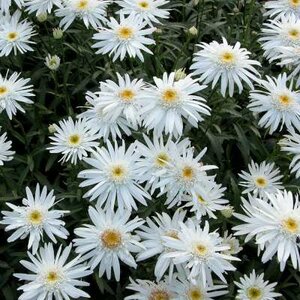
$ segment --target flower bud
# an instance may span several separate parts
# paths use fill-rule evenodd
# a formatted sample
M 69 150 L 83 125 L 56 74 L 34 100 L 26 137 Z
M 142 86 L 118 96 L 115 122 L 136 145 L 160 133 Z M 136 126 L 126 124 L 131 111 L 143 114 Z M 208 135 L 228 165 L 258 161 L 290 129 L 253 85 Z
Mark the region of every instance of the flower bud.
M 45 60 L 45 65 L 51 70 L 55 71 L 59 68 L 60 64 L 60 59 L 57 55 L 51 56 L 49 53 Z
M 42 13 L 37 15 L 37 20 L 41 23 L 46 21 L 48 17 L 47 13 Z
M 232 206 L 228 205 L 225 209 L 221 210 L 221 214 L 226 218 L 231 218 L 234 212 L 234 208 Z
M 162 29 L 160 28 L 156 28 L 155 31 L 156 34 L 161 34 L 162 33 Z
M 194 26 L 192 26 L 188 31 L 190 34 L 194 36 L 198 35 L 198 31 L 196 27 Z
M 50 124 L 48 127 L 49 134 L 50 132 L 51 134 L 56 132 L 56 128 L 55 128 L 54 124 Z
M 53 31 L 53 37 L 56 39 L 61 39 L 63 36 L 63 30 L 59 28 L 54 28 Z
M 186 69 L 182 68 L 175 71 L 175 80 L 177 81 L 185 78 L 187 75 L 185 72 L 185 70 Z

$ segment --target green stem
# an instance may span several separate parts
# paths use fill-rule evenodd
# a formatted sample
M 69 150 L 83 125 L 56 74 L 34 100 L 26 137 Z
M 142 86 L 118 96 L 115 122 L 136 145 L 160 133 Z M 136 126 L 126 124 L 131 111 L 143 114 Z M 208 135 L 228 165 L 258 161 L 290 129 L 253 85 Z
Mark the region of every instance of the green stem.
M 245 11 L 249 12 L 247 14 L 248 17 L 246 21 L 245 19 L 245 37 L 244 42 L 246 46 L 251 46 L 251 25 L 253 18 L 254 11 L 255 5 L 256 0 L 251 0 L 250 4 L 249 2 L 249 8 L 247 8 L 246 6 Z
M 205 4 L 205 0 L 202 0 L 201 3 L 199 1 L 198 5 L 197 10 L 196 27 L 198 31 L 196 39 L 196 43 L 193 44 L 193 48 L 191 57 L 190 58 L 189 65 L 193 64 L 192 63 L 193 57 L 193 55 L 195 51 L 196 44 L 198 41 L 200 36 L 201 28 L 200 28 L 202 24 L 204 12 Z

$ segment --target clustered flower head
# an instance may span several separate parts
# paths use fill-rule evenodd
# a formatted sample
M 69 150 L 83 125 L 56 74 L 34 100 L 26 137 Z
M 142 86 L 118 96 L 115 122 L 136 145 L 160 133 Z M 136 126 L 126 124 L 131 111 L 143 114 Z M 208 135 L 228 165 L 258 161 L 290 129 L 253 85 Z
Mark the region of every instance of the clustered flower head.
M 142 51 L 152 55 L 153 53 L 147 46 L 155 44 L 155 41 L 151 38 L 151 34 L 156 30 L 152 27 L 147 27 L 147 23 L 134 13 L 127 16 L 121 13 L 119 19 L 119 21 L 112 17 L 108 21 L 106 27 L 99 28 L 99 32 L 94 34 L 93 38 L 96 42 L 91 46 L 97 49 L 96 54 L 106 54 L 113 55 L 113 61 L 120 58 L 121 62 L 125 57 L 127 55 L 132 58 L 139 58 L 143 63 L 144 59 Z
M 36 43 L 30 39 L 37 34 L 34 29 L 31 22 L 29 22 L 25 19 L 21 20 L 21 13 L 18 9 L 11 15 L 8 13 L 1 17 L 0 26 L 0 57 L 7 56 L 12 52 L 16 55 L 19 51 L 22 55 L 23 54 L 28 51 L 33 51 L 32 45 Z
M 86 0 L 69 0 L 67 1 L 62 1 L 62 5 L 59 6 L 55 11 L 55 15 L 62 18 L 59 25 L 61 27 L 65 30 L 69 28 L 76 18 L 80 18 L 88 29 L 91 25 L 95 30 L 104 23 L 106 22 L 106 7 L 110 1 Z
M 12 119 L 13 115 L 16 115 L 17 111 L 25 112 L 24 108 L 20 104 L 24 103 L 28 104 L 32 104 L 34 102 L 30 98 L 34 96 L 33 92 L 33 86 L 29 84 L 30 80 L 29 78 L 25 79 L 20 77 L 20 73 L 15 72 L 9 76 L 9 69 L 5 75 L 0 74 L 0 112 L 5 111 L 9 118 Z
M 236 226 L 235 225 L 236 235 L 246 235 L 246 242 L 253 238 L 261 251 L 263 252 L 262 258 L 262 262 L 266 262 L 276 255 L 280 265 L 280 270 L 283 271 L 289 258 L 290 258 L 293 266 L 296 270 L 300 268 L 300 259 L 298 242 L 300 231 L 300 209 L 298 195 L 294 197 L 291 192 L 283 191 L 284 192 L 279 191 L 275 194 L 268 194 L 268 201 L 250 196 L 249 197 L 249 201 L 243 199 L 243 210 L 245 215 L 237 213 L 234 215 L 244 223 Z
M 260 76 L 255 67 L 261 64 L 257 61 L 249 59 L 250 52 L 246 49 L 241 47 L 240 41 L 233 46 L 229 45 L 227 41 L 223 36 L 222 43 L 215 41 L 208 44 L 206 42 L 199 45 L 202 49 L 195 53 L 194 62 L 191 67 L 195 75 L 200 75 L 200 81 L 202 81 L 206 84 L 212 82 L 212 88 L 214 88 L 218 81 L 221 81 L 221 94 L 225 97 L 227 89 L 229 93 L 229 96 L 233 96 L 235 84 L 238 88 L 240 94 L 243 90 L 243 81 L 251 88 L 253 88 L 253 82 L 258 81 Z
M 62 8 L 63 1 L 61 0 L 25 0 L 24 5 L 26 9 L 29 13 L 35 13 L 37 17 L 44 15 L 50 14 L 53 8 L 56 7 Z
M 15 3 L 20 9 L 24 4 L 24 0 L 0 0 L 0 11 L 5 12 L 5 13 L 8 12 L 12 4 Z
M 55 243 L 57 242 L 55 236 L 66 239 L 69 233 L 64 227 L 65 223 L 59 218 L 70 211 L 54 210 L 50 210 L 55 204 L 55 198 L 53 189 L 48 195 L 46 186 L 45 185 L 41 191 L 39 184 L 37 184 L 36 189 L 34 193 L 26 186 L 26 197 L 22 201 L 23 206 L 17 206 L 11 203 L 6 203 L 13 211 L 3 211 L 4 218 L 0 223 L 8 225 L 6 231 L 16 230 L 8 239 L 8 242 L 12 242 L 19 238 L 24 239 L 29 235 L 28 248 L 33 248 L 33 254 L 36 253 L 41 239 L 44 233 Z
M 272 300 L 281 296 L 277 289 L 277 283 L 270 283 L 263 268 L 271 259 L 282 273 L 287 267 L 300 271 L 300 206 L 298 194 L 288 191 L 282 165 L 277 165 L 272 159 L 244 158 L 245 164 L 236 175 L 229 172 L 227 176 L 241 200 L 237 204 L 218 172 L 218 160 L 211 159 L 210 152 L 226 142 L 227 136 L 219 143 L 218 137 L 211 134 L 211 124 L 221 135 L 223 129 L 214 123 L 215 106 L 212 102 L 212 96 L 215 92 L 219 101 L 230 101 L 242 93 L 244 101 L 241 106 L 259 128 L 255 133 L 273 137 L 268 147 L 274 147 L 276 157 L 276 140 L 281 151 L 293 156 L 290 165 L 290 171 L 300 178 L 300 0 L 271 0 L 264 3 L 266 20 L 263 25 L 258 39 L 265 59 L 269 64 L 275 63 L 280 70 L 276 76 L 262 73 L 263 59 L 245 48 L 242 42 L 221 36 L 207 42 L 198 39 L 192 58 L 182 66 L 175 62 L 173 71 L 167 70 L 155 57 L 160 41 L 156 34 L 176 9 L 171 0 L 0 0 L 0 57 L 8 57 L 16 60 L 28 52 L 39 52 L 39 28 L 28 20 L 33 13 L 39 21 L 46 21 L 48 13 L 57 22 L 51 38 L 63 48 L 79 29 L 90 32 L 89 51 L 96 57 L 103 57 L 117 66 L 111 69 L 96 65 L 97 72 L 91 76 L 96 86 L 87 87 L 82 82 L 77 90 L 84 89 L 85 105 L 72 109 L 56 123 L 52 120 L 48 128 L 49 136 L 45 149 L 53 161 L 57 160 L 71 175 L 64 184 L 71 185 L 78 180 L 78 199 L 88 202 L 84 220 L 72 220 L 72 202 L 68 203 L 59 192 L 50 188 L 52 184 L 37 172 L 30 170 L 38 181 L 33 190 L 31 182 L 24 190 L 24 197 L 18 195 L 6 203 L 9 210 L 3 210 L 0 223 L 9 234 L 7 241 L 13 246 L 20 240 L 26 240 L 28 259 L 19 261 L 28 273 L 14 273 L 15 277 L 24 282 L 18 289 L 22 292 L 19 300 L 66 300 L 91 297 L 82 288 L 90 285 L 82 279 L 93 273 L 96 279 L 122 281 L 123 269 L 133 270 L 152 262 L 148 276 L 156 280 L 128 278 L 126 300 L 209 300 L 229 294 L 228 277 L 241 267 L 239 254 L 252 241 L 261 262 L 259 270 L 251 267 L 250 272 L 235 276 L 236 300 Z M 0 111 L 7 128 L 24 125 L 18 121 L 18 112 L 28 112 L 28 118 L 38 118 L 34 112 L 39 103 L 40 90 L 34 87 L 27 75 L 8 69 L 5 74 L 0 74 Z M 66 66 L 64 53 L 53 53 L 53 46 L 41 58 L 44 72 L 48 72 L 53 80 L 55 90 L 68 89 L 65 79 Z M 18 158 L 18 146 L 13 145 L 5 131 L 0 137 L 0 170 L 5 165 L 13 167 Z M 134 64 L 140 64 L 144 67 L 152 66 L 157 73 L 145 76 L 134 71 Z M 201 36 L 196 24 L 189 29 L 188 42 Z M 198 144 L 196 136 L 190 132 L 210 137 L 211 144 Z M 60 111 L 53 111 L 46 94 L 44 109 L 60 117 Z M 68 106 L 71 94 L 58 105 Z M 237 132 L 237 139 L 248 139 Z M 203 5 L 198 1 L 193 1 L 194 6 Z M 104 79 L 98 80 L 98 70 Z M 209 119 L 210 126 L 202 126 Z M 275 140 L 284 131 L 283 138 Z M 71 240 L 73 244 L 62 246 Z

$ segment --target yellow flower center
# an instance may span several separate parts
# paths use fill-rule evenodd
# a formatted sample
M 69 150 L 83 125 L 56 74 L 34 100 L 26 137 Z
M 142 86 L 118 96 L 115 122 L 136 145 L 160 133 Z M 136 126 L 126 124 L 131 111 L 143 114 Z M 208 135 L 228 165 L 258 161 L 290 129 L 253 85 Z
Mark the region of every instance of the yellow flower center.
M 198 201 L 202 204 L 205 204 L 206 202 L 202 196 L 201 195 L 197 195 L 197 197 Z
M 16 41 L 18 37 L 18 33 L 16 32 L 9 32 L 7 35 L 7 40 L 11 42 L 15 41 L 15 39 Z
M 300 34 L 299 30 L 295 29 L 290 29 L 292 30 L 289 30 L 288 34 L 291 39 L 294 40 L 299 39 L 300 35 Z
M 279 94 L 278 100 L 280 103 L 281 104 L 284 106 L 288 106 L 293 103 L 293 98 L 291 96 L 284 94 L 280 95 Z
M 195 251 L 197 255 L 201 256 L 205 256 L 208 252 L 208 248 L 205 245 L 201 244 L 197 244 L 195 247 Z
M 160 153 L 156 156 L 155 161 L 156 166 L 162 168 L 166 166 L 169 161 L 170 160 L 168 155 L 167 154 L 162 152 L 163 153 Z
M 134 91 L 130 89 L 125 89 L 123 90 L 119 93 L 119 97 L 124 101 L 126 102 L 130 102 L 134 99 L 135 95 L 136 95 Z
M 127 40 L 132 38 L 134 34 L 134 32 L 132 28 L 131 27 L 123 26 L 118 29 L 117 34 L 119 38 L 119 39 L 123 40 Z
M 250 300 L 257 300 L 261 299 L 262 295 L 262 292 L 260 288 L 256 287 L 250 287 L 247 291 L 247 295 Z
M 88 0 L 80 0 L 77 4 L 77 8 L 81 10 L 85 10 L 88 6 Z
M 290 5 L 294 7 L 294 8 L 298 8 L 296 7 L 300 6 L 300 0 L 290 0 Z
M 138 4 L 140 8 L 145 9 L 145 10 L 149 8 L 149 4 L 148 1 L 140 1 Z
M 123 181 L 125 179 L 127 172 L 125 167 L 121 165 L 115 165 L 111 167 L 110 173 L 111 179 L 114 181 L 119 182 Z
M 170 300 L 170 296 L 169 295 L 166 291 L 162 290 L 156 290 L 152 292 L 149 297 L 148 300 Z
M 30 211 L 28 215 L 27 216 L 28 221 L 33 225 L 40 225 L 42 223 L 43 219 L 43 215 L 40 210 L 35 209 L 35 210 Z
M 8 93 L 8 88 L 4 86 L 0 86 L 0 96 L 2 96 Z
M 195 173 L 194 175 L 194 171 L 193 168 L 189 166 L 185 166 L 182 170 L 182 179 L 186 181 L 191 181 L 194 177 Z
M 120 233 L 120 232 L 117 231 L 112 229 L 108 229 L 104 231 L 101 236 L 101 240 L 103 244 L 104 247 L 110 249 L 114 249 L 120 246 L 122 242 L 122 237 Z
M 191 289 L 188 293 L 188 299 L 191 300 L 203 300 L 204 298 L 202 293 L 198 288 L 195 288 Z
M 267 186 L 268 182 L 266 178 L 259 176 L 261 177 L 257 177 L 255 180 L 255 183 L 257 187 L 261 188 L 265 188 Z
M 283 228 L 289 233 L 294 234 L 298 232 L 299 230 L 299 225 L 298 221 L 291 217 L 290 217 L 286 219 L 284 219 L 282 225 L 283 223 Z
M 53 285 L 57 283 L 60 279 L 60 278 L 59 274 L 55 271 L 49 271 L 46 275 L 45 279 L 46 279 L 47 284 Z
M 165 104 L 173 104 L 177 102 L 179 97 L 178 93 L 175 89 L 171 88 L 167 88 L 169 89 L 165 89 L 162 94 L 162 99 Z
M 69 144 L 72 146 L 78 146 L 80 144 L 81 140 L 81 138 L 79 134 L 72 134 L 74 135 L 70 135 L 69 138 Z
M 235 57 L 233 53 L 228 51 L 223 52 L 220 56 L 220 61 L 224 64 L 229 64 L 227 65 L 234 63 L 235 59 Z

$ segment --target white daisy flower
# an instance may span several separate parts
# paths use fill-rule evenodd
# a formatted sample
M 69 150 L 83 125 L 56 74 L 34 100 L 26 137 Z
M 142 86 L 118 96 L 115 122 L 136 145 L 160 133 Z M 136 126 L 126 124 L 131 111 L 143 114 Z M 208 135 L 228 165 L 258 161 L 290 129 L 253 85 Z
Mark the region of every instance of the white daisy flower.
M 272 17 L 280 18 L 283 16 L 288 16 L 295 15 L 296 17 L 300 17 L 300 0 L 268 0 L 264 5 L 264 6 L 267 10 L 266 14 L 265 15 Z
M 148 130 L 154 130 L 154 134 L 158 135 L 162 135 L 162 133 L 173 135 L 177 137 L 181 136 L 183 132 L 183 119 L 185 119 L 188 123 L 194 127 L 198 127 L 198 122 L 202 121 L 203 119 L 202 115 L 210 115 L 210 108 L 205 104 L 207 100 L 195 94 L 204 89 L 207 86 L 202 86 L 197 83 L 197 80 L 192 79 L 191 76 L 187 76 L 183 79 L 175 81 L 175 74 L 174 72 L 169 75 L 165 72 L 162 79 L 154 77 L 154 79 L 156 86 L 149 89 L 148 93 L 145 97 L 145 104 L 141 111 L 142 111 L 143 123 Z
M 229 292 L 226 290 L 227 286 L 225 285 L 214 285 L 210 286 L 208 285 L 204 285 L 200 277 L 197 278 L 193 283 L 189 280 L 186 279 L 186 275 L 183 273 L 178 274 L 178 280 L 173 280 L 171 289 L 175 293 L 175 297 L 172 299 L 181 300 L 212 300 L 220 296 L 227 294 Z
M 51 70 L 55 71 L 59 68 L 60 64 L 60 59 L 57 55 L 51 56 L 49 53 L 45 59 L 45 65 Z
M 300 47 L 294 47 L 279 47 L 277 48 L 279 53 L 276 58 L 277 60 L 281 60 L 276 64 L 282 67 L 284 66 L 288 68 L 291 72 L 289 75 L 288 79 L 296 80 L 296 87 L 300 87 Z
M 98 198 L 98 205 L 113 208 L 117 204 L 119 208 L 126 208 L 129 210 L 133 209 L 137 210 L 136 200 L 146 206 L 147 204 L 145 199 L 151 199 L 150 195 L 138 183 L 140 176 L 139 170 L 137 164 L 137 160 L 140 155 L 136 150 L 136 145 L 132 143 L 126 151 L 125 142 L 123 139 L 121 146 L 118 146 L 116 142 L 114 148 L 110 141 L 107 141 L 106 146 L 93 152 L 92 158 L 85 158 L 84 161 L 93 168 L 92 169 L 84 170 L 79 173 L 78 177 L 85 179 L 80 185 L 80 187 L 94 186 L 84 195 L 84 197 L 89 197 L 91 201 Z
M 196 197 L 189 195 L 184 197 L 184 201 L 188 202 L 183 206 L 190 208 L 190 211 L 195 213 L 196 218 L 200 221 L 203 216 L 208 215 L 208 217 L 216 219 L 217 217 L 215 214 L 216 211 L 220 211 L 225 209 L 227 203 L 228 205 L 228 200 L 224 199 L 224 191 L 227 189 L 218 184 L 213 181 L 204 180 L 202 185 L 197 188 L 197 193 Z
M 293 15 L 285 18 L 284 15 L 281 19 L 275 20 L 270 20 L 266 23 L 264 23 L 264 27 L 262 30 L 262 37 L 258 40 L 262 43 L 262 47 L 265 51 L 264 55 L 271 61 L 278 58 L 279 51 L 278 51 L 277 47 L 296 46 L 300 46 L 300 20 Z
M 126 288 L 135 292 L 133 295 L 125 297 L 125 299 L 123 300 L 169 300 L 173 299 L 174 294 L 172 290 L 170 289 L 172 288 L 170 283 L 171 279 L 172 278 L 167 278 L 157 283 L 154 282 L 149 280 L 144 280 L 138 279 L 134 281 L 130 278 L 130 283 Z
M 14 55 L 17 55 L 18 50 L 22 54 L 28 51 L 33 51 L 33 49 L 30 45 L 36 43 L 30 40 L 32 36 L 37 35 L 33 28 L 32 23 L 25 20 L 20 20 L 21 12 L 17 10 L 12 16 L 8 14 L 1 16 L 0 27 L 0 57 L 7 56 L 13 51 Z
M 231 235 L 233 234 L 228 235 L 228 231 L 225 231 L 224 233 L 223 240 L 222 244 L 229 246 L 229 249 L 222 251 L 223 254 L 231 255 L 235 255 L 239 253 L 243 248 L 241 247 L 240 246 L 239 240 Z
M 94 29 L 98 29 L 103 24 L 107 22 L 106 15 L 106 9 L 108 5 L 111 1 L 101 0 L 102 1 L 96 0 L 66 0 L 62 2 L 63 7 L 59 8 L 55 11 L 55 15 L 62 18 L 59 24 L 59 26 L 65 30 L 69 28 L 70 26 L 75 20 L 77 18 L 81 19 L 86 27 L 88 29 L 91 25 Z
M 259 89 L 251 91 L 250 96 L 250 103 L 247 107 L 255 113 L 264 113 L 258 123 L 259 127 L 268 128 L 270 133 L 271 134 L 279 128 L 280 132 L 285 124 L 288 130 L 300 129 L 300 95 L 298 91 L 293 90 L 292 86 L 293 82 L 291 81 L 288 87 L 288 79 L 286 73 L 282 73 L 276 78 L 267 76 L 267 80 L 261 80 L 260 85 L 262 90 Z
M 210 165 L 205 165 L 200 161 L 204 155 L 207 149 L 202 150 L 195 158 L 194 155 L 194 148 L 185 148 L 180 154 L 176 151 L 172 151 L 173 161 L 169 165 L 169 169 L 163 169 L 159 175 L 161 178 L 155 187 L 162 190 L 161 194 L 163 193 L 167 193 L 167 197 L 166 204 L 169 205 L 169 208 L 180 204 L 183 199 L 186 195 L 191 195 L 198 202 L 199 188 L 205 183 L 206 185 L 208 181 L 214 179 L 207 175 L 206 171 L 217 168 L 216 166 Z
M 143 133 L 143 137 L 146 145 L 136 140 L 137 150 L 141 155 L 137 163 L 139 167 L 140 173 L 140 182 L 146 182 L 146 189 L 151 189 L 151 194 L 153 194 L 160 179 L 159 173 L 163 170 L 167 171 L 170 165 L 173 160 L 172 152 L 177 151 L 175 152 L 181 153 L 190 145 L 190 141 L 187 139 L 180 141 L 173 142 L 170 138 L 165 142 L 163 136 L 158 137 L 157 135 L 153 135 L 152 141 L 149 137 L 144 134 Z
M 236 286 L 240 289 L 238 289 L 238 293 L 235 299 L 244 300 L 273 300 L 278 297 L 283 296 L 279 293 L 274 292 L 274 288 L 278 283 L 269 283 L 269 281 L 264 281 L 264 273 L 257 275 L 254 269 L 249 276 L 245 275 L 240 278 L 240 282 L 235 282 Z
M 203 49 L 195 54 L 194 61 L 191 67 L 195 75 L 201 74 L 199 81 L 204 81 L 204 85 L 212 82 L 212 87 L 214 88 L 218 81 L 221 81 L 221 92 L 224 97 L 228 88 L 230 97 L 233 96 L 235 84 L 238 88 L 240 94 L 243 89 L 243 81 L 253 90 L 253 81 L 258 81 L 259 73 L 253 66 L 260 66 L 260 62 L 249 59 L 250 52 L 246 49 L 241 47 L 240 43 L 238 42 L 233 46 L 229 45 L 226 39 L 223 36 L 223 41 L 221 44 L 216 41 L 209 43 L 211 44 L 203 43 L 199 46 Z
M 30 274 L 24 273 L 15 273 L 14 276 L 23 281 L 29 282 L 17 288 L 23 292 L 19 299 L 24 300 L 33 300 L 31 299 L 46 300 L 52 299 L 59 300 L 67 300 L 81 298 L 81 297 L 90 298 L 88 294 L 77 287 L 89 286 L 88 282 L 82 281 L 82 278 L 92 273 L 88 268 L 88 266 L 82 264 L 79 255 L 75 258 L 67 263 L 68 258 L 72 248 L 71 244 L 62 250 L 62 246 L 60 246 L 58 251 L 54 253 L 53 245 L 50 243 L 39 249 L 39 253 L 35 256 L 28 252 L 29 261 L 25 260 L 21 260 L 20 263 L 31 272 Z
M 8 78 L 8 71 L 4 78 L 0 73 L 0 112 L 5 110 L 10 120 L 12 116 L 17 114 L 17 109 L 24 113 L 25 111 L 19 103 L 25 103 L 30 104 L 34 102 L 28 98 L 34 96 L 33 92 L 33 85 L 26 85 L 31 80 L 29 79 L 20 78 L 20 73 L 15 72 Z
M 275 168 L 275 163 L 268 163 L 264 161 L 260 164 L 259 164 L 252 161 L 248 166 L 249 172 L 242 171 L 239 175 L 243 181 L 240 182 L 239 185 L 245 188 L 242 193 L 245 194 L 252 193 L 255 197 L 259 197 L 265 199 L 267 198 L 267 194 L 272 194 L 276 193 L 278 189 L 283 189 L 282 182 L 280 181 L 283 177 L 280 173 L 279 168 Z
M 26 239 L 29 235 L 28 249 L 32 248 L 33 253 L 36 253 L 41 239 L 43 239 L 44 232 L 55 244 L 57 241 L 55 236 L 66 239 L 68 235 L 68 231 L 64 228 L 65 222 L 59 219 L 66 213 L 70 211 L 56 210 L 51 208 L 56 204 L 55 201 L 54 191 L 52 190 L 47 195 L 47 188 L 45 185 L 41 191 L 39 184 L 37 184 L 34 195 L 28 186 L 26 189 L 26 198 L 23 198 L 22 202 L 23 206 L 17 206 L 11 203 L 6 203 L 8 207 L 12 209 L 12 211 L 2 211 L 4 218 L 0 223 L 6 225 L 5 231 L 9 231 L 13 230 L 15 232 L 8 238 L 8 242 L 12 242 L 18 239 Z
M 62 8 L 62 0 L 25 0 L 25 5 L 29 13 L 36 13 L 37 16 L 40 15 L 47 13 L 49 13 L 50 14 L 54 6 Z
M 289 257 L 290 257 L 294 268 L 300 270 L 300 259 L 298 242 L 300 235 L 300 206 L 298 198 L 298 195 L 293 196 L 291 192 L 283 191 L 285 192 L 278 191 L 278 194 L 268 194 L 268 201 L 267 201 L 249 196 L 249 202 L 242 198 L 244 214 L 246 215 L 235 213 L 233 215 L 244 223 L 233 228 L 236 232 L 235 235 L 246 235 L 245 243 L 246 242 L 255 237 L 255 242 L 263 252 L 262 261 L 264 263 L 270 260 L 277 252 L 277 258 L 280 263 L 280 270 L 283 271 Z
M 296 178 L 300 178 L 300 135 L 294 132 L 289 135 L 285 135 L 283 140 L 282 138 L 279 143 L 282 151 L 288 152 L 288 154 L 293 155 L 294 155 L 289 167 L 292 173 L 295 173 Z
M 188 277 L 194 285 L 199 275 L 204 285 L 213 285 L 212 277 L 212 273 L 214 273 L 224 282 L 226 282 L 224 275 L 229 271 L 234 271 L 235 267 L 228 261 L 235 260 L 239 260 L 239 259 L 229 255 L 223 254 L 222 251 L 230 249 L 228 245 L 223 245 L 223 240 L 216 231 L 212 232 L 209 232 L 209 223 L 206 221 L 203 229 L 189 218 L 186 224 L 180 223 L 181 229 L 178 234 L 178 238 L 167 237 L 163 237 L 165 244 L 170 248 L 170 252 L 163 254 L 167 258 L 172 258 L 175 264 L 184 264 L 185 268 L 190 269 L 190 273 Z
M 137 265 L 134 258 L 131 253 L 135 253 L 141 251 L 142 245 L 138 242 L 139 238 L 133 231 L 140 226 L 144 221 L 137 217 L 131 220 L 130 219 L 131 215 L 130 211 L 118 210 L 115 212 L 110 209 L 105 211 L 100 208 L 89 207 L 89 215 L 93 225 L 86 224 L 82 227 L 75 229 L 75 234 L 79 237 L 73 240 L 77 249 L 75 251 L 81 255 L 83 260 L 87 260 L 92 270 L 94 270 L 99 264 L 99 277 L 101 278 L 104 273 L 106 273 L 107 278 L 111 280 L 111 272 L 113 269 L 114 277 L 118 282 L 120 279 L 120 261 L 136 269 Z
M 98 33 L 94 34 L 93 39 L 97 42 L 91 47 L 98 49 L 95 54 L 106 54 L 113 55 L 113 61 L 119 58 L 122 62 L 126 55 L 133 58 L 138 57 L 143 63 L 144 59 L 142 51 L 153 54 L 146 46 L 156 44 L 153 39 L 145 36 L 151 35 L 155 30 L 155 28 L 146 28 L 147 24 L 146 22 L 141 20 L 138 15 L 132 14 L 125 18 L 124 14 L 120 14 L 120 22 L 111 17 L 107 24 L 107 28 L 100 28 Z
M 5 13 L 9 12 L 10 6 L 11 8 L 12 3 L 14 3 L 21 9 L 24 4 L 24 0 L 0 0 L 0 11 L 5 12 Z
M 134 13 L 141 17 L 142 19 L 146 21 L 148 25 L 152 26 L 157 23 L 161 23 L 160 19 L 169 19 L 169 11 L 163 7 L 171 1 L 161 0 L 122 0 L 115 2 L 123 8 L 119 12 L 124 14 L 128 14 Z
M 91 126 L 91 124 L 84 119 L 79 119 L 74 122 L 70 116 L 67 120 L 63 120 L 59 122 L 59 125 L 53 124 L 55 131 L 54 136 L 50 136 L 51 142 L 50 141 L 51 146 L 46 149 L 53 153 L 62 153 L 63 155 L 60 161 L 65 162 L 71 161 L 72 164 L 77 164 L 77 160 L 81 160 L 85 157 L 87 157 L 89 152 L 96 148 L 99 144 L 98 140 L 99 136 L 97 133 L 97 128 Z
M 174 265 L 171 258 L 163 257 L 163 254 L 168 252 L 169 250 L 163 239 L 164 236 L 170 236 L 177 239 L 180 229 L 180 223 L 183 223 L 186 215 L 186 211 L 179 209 L 177 209 L 172 217 L 165 213 L 159 214 L 158 212 L 154 217 L 146 219 L 147 224 L 141 226 L 141 231 L 136 231 L 142 239 L 142 245 L 144 246 L 144 250 L 141 250 L 137 257 L 137 261 L 142 261 L 151 257 L 158 255 L 154 271 L 157 280 L 160 280 L 169 268 L 169 276 L 172 277 L 174 270 Z
M 105 82 L 100 82 L 100 91 L 96 93 L 99 98 L 97 104 L 99 108 L 103 108 L 103 113 L 105 120 L 117 120 L 121 116 L 125 117 L 128 122 L 135 128 L 140 124 L 140 118 L 141 110 L 144 100 L 144 91 L 145 85 L 142 79 L 135 79 L 131 80 L 128 74 L 125 74 L 124 77 L 117 73 L 118 83 L 108 80 Z
M 105 141 L 111 136 L 114 141 L 117 138 L 122 139 L 123 133 L 127 136 L 130 136 L 132 130 L 137 130 L 137 127 L 133 127 L 123 116 L 119 116 L 116 120 L 106 118 L 103 112 L 103 108 L 100 104 L 98 93 L 86 92 L 86 99 L 89 106 L 88 106 L 86 111 L 78 115 L 78 118 L 86 118 L 90 122 L 91 126 L 96 128 L 100 137 L 102 137 Z
M 13 158 L 14 153 L 15 155 L 15 151 L 11 151 L 11 146 L 12 142 L 11 141 L 7 141 L 7 134 L 6 132 L 0 136 L 0 166 L 3 166 L 5 161 L 11 161 Z

